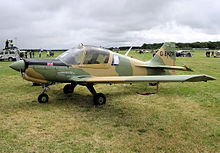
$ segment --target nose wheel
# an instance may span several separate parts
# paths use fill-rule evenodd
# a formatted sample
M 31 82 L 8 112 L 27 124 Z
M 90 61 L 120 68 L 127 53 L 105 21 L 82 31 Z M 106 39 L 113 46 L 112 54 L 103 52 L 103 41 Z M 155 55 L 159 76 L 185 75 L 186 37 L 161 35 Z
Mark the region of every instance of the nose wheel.
M 48 95 L 44 93 L 43 93 L 39 95 L 38 100 L 39 103 L 47 103 L 49 99 Z
M 49 87 L 45 85 L 42 85 L 42 88 L 44 88 L 42 94 L 41 93 L 38 97 L 38 102 L 41 103 L 47 103 L 49 99 L 48 95 L 45 93 L 45 92 L 49 90 Z

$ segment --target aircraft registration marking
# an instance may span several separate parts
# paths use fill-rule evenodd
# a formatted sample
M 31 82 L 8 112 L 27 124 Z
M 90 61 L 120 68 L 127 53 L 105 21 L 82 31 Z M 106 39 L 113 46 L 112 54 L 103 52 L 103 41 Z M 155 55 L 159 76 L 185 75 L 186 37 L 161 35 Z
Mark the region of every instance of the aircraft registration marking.
M 160 56 L 171 56 L 169 57 L 174 56 L 174 52 L 170 52 L 164 51 L 164 55 L 162 50 L 161 52 L 160 50 Z

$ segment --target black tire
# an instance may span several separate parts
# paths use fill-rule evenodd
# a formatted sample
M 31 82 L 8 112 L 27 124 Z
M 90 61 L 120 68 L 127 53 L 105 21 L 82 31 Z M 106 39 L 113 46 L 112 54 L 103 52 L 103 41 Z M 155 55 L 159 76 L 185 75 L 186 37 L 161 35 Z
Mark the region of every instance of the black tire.
M 12 62 L 10 61 L 13 61 L 13 58 L 9 57 L 8 60 L 8 61 Z
M 39 95 L 38 100 L 39 103 L 47 103 L 49 99 L 48 95 L 44 93 L 43 93 Z
M 150 86 L 156 86 L 158 84 L 156 83 L 149 83 Z
M 101 93 L 98 93 L 94 95 L 93 99 L 94 105 L 104 105 L 106 103 L 106 99 L 105 95 Z
M 69 93 L 73 93 L 74 88 L 73 87 L 71 84 L 68 84 L 64 86 L 63 91 L 65 94 Z

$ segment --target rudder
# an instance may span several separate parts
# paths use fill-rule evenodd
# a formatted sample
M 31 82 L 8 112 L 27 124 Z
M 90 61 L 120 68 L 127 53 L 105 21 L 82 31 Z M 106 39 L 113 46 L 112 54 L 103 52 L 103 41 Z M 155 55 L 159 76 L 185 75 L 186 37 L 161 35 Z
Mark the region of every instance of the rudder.
M 162 65 L 175 66 L 176 64 L 176 56 L 175 43 L 171 42 L 165 42 L 150 62 L 151 64 L 158 65 Z

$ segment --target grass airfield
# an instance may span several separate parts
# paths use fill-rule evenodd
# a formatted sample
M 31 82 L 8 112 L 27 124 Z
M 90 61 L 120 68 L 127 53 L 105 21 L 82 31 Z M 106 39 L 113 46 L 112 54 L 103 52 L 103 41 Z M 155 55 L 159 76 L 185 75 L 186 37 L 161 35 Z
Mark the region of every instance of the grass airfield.
M 45 104 L 38 104 L 37 97 L 42 91 L 41 87 L 32 86 L 32 83 L 22 79 L 19 73 L 9 68 L 10 62 L 0 62 L 0 125 L 0 152 L 127 152 L 220 152 L 220 58 L 205 58 L 205 51 L 195 51 L 192 58 L 182 57 L 177 57 L 177 65 L 181 66 L 185 64 L 193 69 L 196 72 L 189 72 L 177 71 L 177 74 L 207 74 L 217 78 L 217 80 L 208 82 L 188 83 L 161 83 L 159 93 L 154 95 L 146 96 L 136 94 L 136 92 L 155 92 L 155 87 L 148 86 L 148 83 L 136 83 L 132 85 L 126 84 L 115 84 L 111 85 L 99 84 L 95 86 L 96 91 L 104 93 L 107 99 L 106 105 L 100 106 L 94 106 L 92 100 L 92 96 L 86 87 L 77 86 L 73 94 L 63 94 L 64 83 L 50 86 L 50 90 L 46 93 L 49 95 L 49 103 Z M 152 58 L 152 54 L 137 54 L 133 51 L 128 55 L 141 60 L 148 60 Z M 42 54 L 45 59 L 47 54 Z

